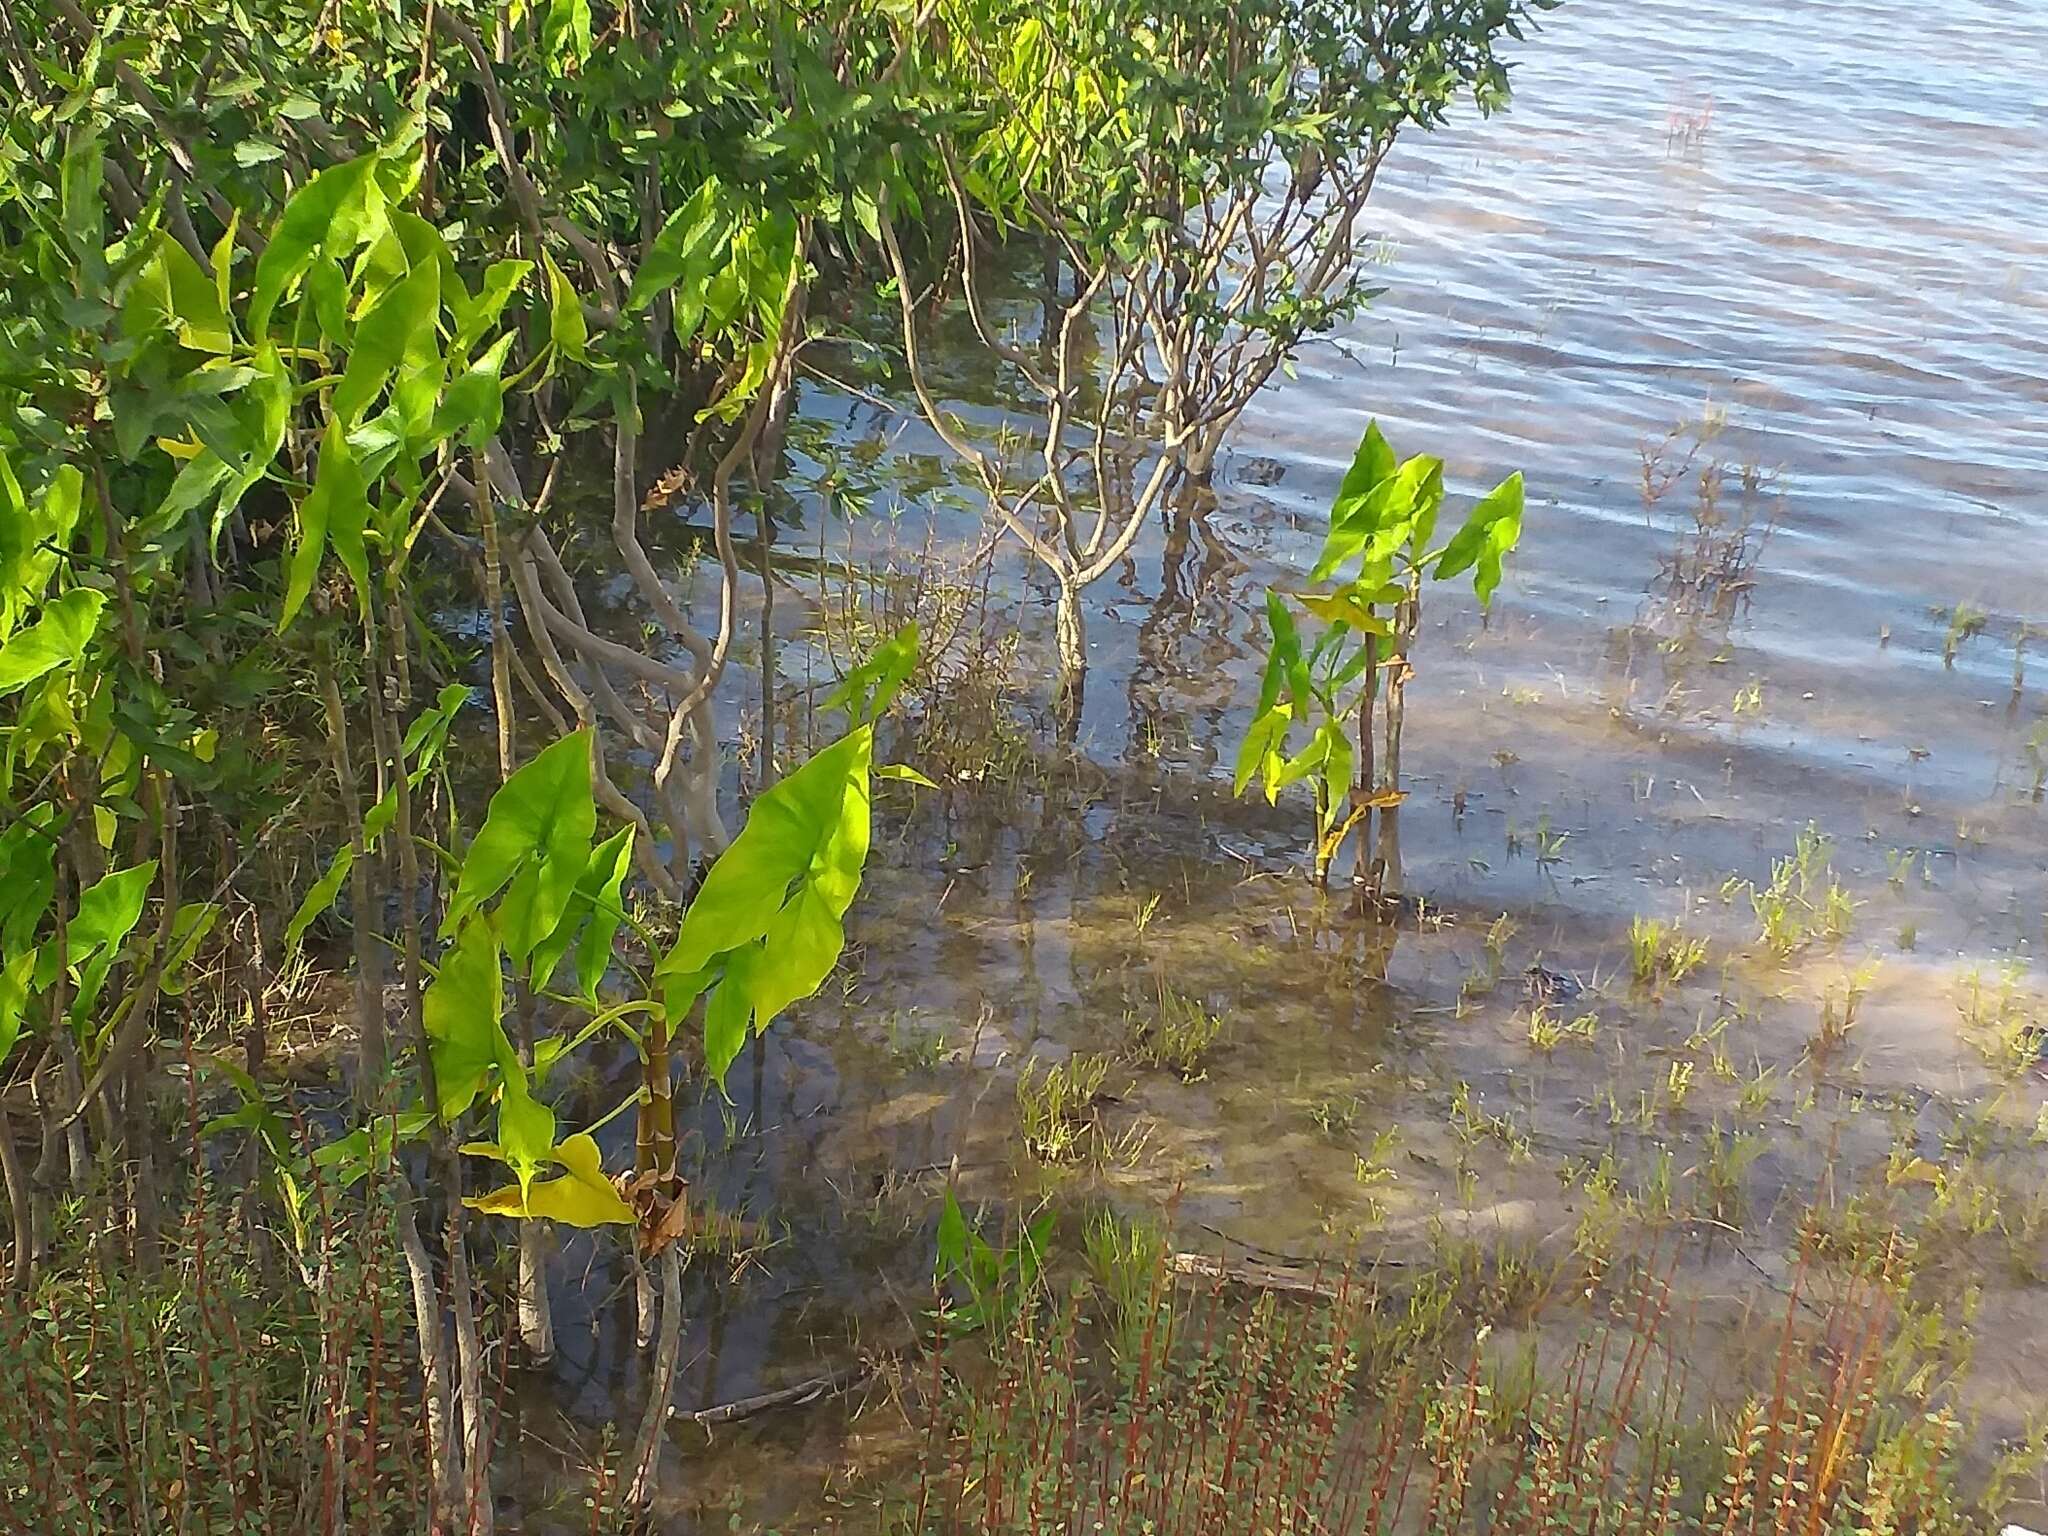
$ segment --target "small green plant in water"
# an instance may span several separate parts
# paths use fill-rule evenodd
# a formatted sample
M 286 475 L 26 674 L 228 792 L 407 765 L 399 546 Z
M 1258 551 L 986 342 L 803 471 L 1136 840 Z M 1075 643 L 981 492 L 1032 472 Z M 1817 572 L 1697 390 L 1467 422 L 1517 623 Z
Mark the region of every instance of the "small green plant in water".
M 1308 1109 L 1309 1118 L 1323 1136 L 1332 1140 L 1345 1140 L 1356 1128 L 1363 1107 L 1357 1097 L 1330 1096 L 1312 1103 Z
M 1443 461 L 1427 454 L 1399 461 L 1375 422 L 1369 425 L 1331 508 L 1329 533 L 1310 577 L 1310 590 L 1265 595 L 1271 642 L 1254 715 L 1237 758 L 1234 794 L 1258 779 L 1271 803 L 1284 788 L 1307 781 L 1316 804 L 1315 875 L 1322 882 L 1344 840 L 1356 830 L 1356 881 L 1363 889 L 1383 890 L 1397 863 L 1396 818 L 1400 802 L 1402 729 L 1425 578 L 1441 582 L 1469 572 L 1483 607 L 1500 584 L 1503 559 L 1520 538 L 1525 498 L 1521 475 L 1512 475 L 1476 504 L 1458 531 L 1439 546 L 1434 535 L 1445 494 Z M 1298 608 L 1318 627 L 1308 636 L 1294 614 Z M 1295 729 L 1310 730 L 1306 745 L 1291 751 Z M 1382 812 L 1378 845 L 1373 844 L 1373 815 Z
M 1094 1122 L 1094 1102 L 1100 1094 L 1110 1065 L 1107 1056 L 1077 1055 L 1039 1071 L 1036 1061 L 1026 1063 L 1016 1085 L 1016 1104 L 1019 1123 L 1027 1147 L 1037 1159 L 1050 1165 L 1074 1160 L 1082 1154 Z
M 2000 964 L 1993 980 L 1987 983 L 1983 970 L 1974 968 L 1963 977 L 1957 1001 L 1965 1038 L 1996 1068 L 2014 1075 L 2038 1064 L 2043 1058 L 2044 1029 L 2030 1007 L 2024 991 L 2026 968 L 2021 961 L 2009 960 Z
M 1530 1046 L 1547 1055 L 1562 1044 L 1573 1041 L 1589 1043 L 1596 1037 L 1599 1021 L 1597 1015 L 1587 1012 L 1567 1020 L 1544 1005 L 1538 1005 L 1530 1013 L 1527 1024 L 1527 1035 Z
M 935 1280 L 942 1294 L 941 1318 L 949 1328 L 974 1330 L 1008 1321 L 1032 1295 L 1041 1270 L 1054 1219 L 1051 1211 L 1042 1212 L 1024 1225 L 1014 1241 L 999 1247 L 982 1236 L 967 1220 L 952 1189 L 947 1190 L 937 1232 Z
M 1129 1056 L 1143 1065 L 1170 1069 L 1188 1083 L 1203 1076 L 1205 1060 L 1224 1028 L 1221 1017 L 1162 982 L 1159 987 L 1157 1011 L 1151 1019 L 1131 1019 L 1129 1034 Z
M 1638 917 L 1631 920 L 1629 938 L 1632 974 L 1639 984 L 1650 985 L 1663 978 L 1677 983 L 1702 966 L 1707 958 L 1706 940 L 1685 935 L 1677 924 Z
M 1145 1346 L 1147 1332 L 1154 1322 L 1154 1303 L 1161 1293 L 1167 1249 L 1165 1231 L 1156 1221 L 1143 1218 L 1127 1220 L 1105 1206 L 1090 1216 L 1084 1231 L 1084 1250 L 1095 1285 L 1107 1303 L 1110 1315 L 1112 1346 L 1120 1363 L 1135 1363 Z
M 1354 1179 L 1361 1192 L 1361 1205 L 1365 1220 L 1375 1225 L 1385 1221 L 1388 1213 L 1383 1196 L 1396 1181 L 1392 1160 L 1399 1141 L 1399 1125 L 1388 1125 L 1375 1135 L 1369 1147 L 1354 1158 Z
M 911 1072 L 927 1072 L 935 1069 L 944 1061 L 946 1053 L 946 1037 L 941 1029 L 908 1023 L 900 1013 L 892 1013 L 887 1024 L 886 1045 L 890 1058 L 903 1070 Z
M 1766 1148 L 1764 1137 L 1752 1131 L 1725 1131 L 1717 1118 L 1705 1139 L 1704 1154 L 1699 1165 L 1701 1198 L 1707 1215 L 1719 1221 L 1731 1223 L 1738 1221 L 1743 1208 L 1745 1181 L 1749 1169 Z
M 1824 991 L 1821 1017 L 1814 1046 L 1815 1057 L 1825 1058 L 1844 1044 L 1855 1025 L 1861 1005 L 1879 968 L 1879 962 L 1873 959 L 1857 967 L 1844 981 L 1840 989 L 1830 984 Z
M 1836 876 L 1830 861 L 1831 841 L 1811 823 L 1797 835 L 1792 853 L 1773 862 L 1770 881 L 1762 886 L 1732 877 L 1721 889 L 1724 901 L 1746 894 L 1759 924 L 1759 942 L 1767 954 L 1780 961 L 1817 939 L 1833 941 L 1846 936 L 1853 924 L 1855 905 Z
M 1988 614 L 1968 601 L 1960 601 L 1951 610 L 1935 609 L 1935 616 L 1947 618 L 1947 629 L 1943 643 L 1943 659 L 1945 667 L 1952 668 L 1962 644 L 1982 634 L 1988 621 Z

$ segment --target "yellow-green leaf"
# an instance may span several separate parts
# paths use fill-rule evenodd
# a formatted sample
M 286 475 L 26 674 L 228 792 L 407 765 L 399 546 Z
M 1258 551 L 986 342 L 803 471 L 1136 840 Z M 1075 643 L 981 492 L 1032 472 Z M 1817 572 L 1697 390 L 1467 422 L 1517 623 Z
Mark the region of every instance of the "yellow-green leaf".
M 550 339 L 562 355 L 580 363 L 588 360 L 587 348 L 588 332 L 580 301 L 573 287 L 551 255 L 544 251 L 542 255 L 550 293 Z
M 523 1191 L 517 1183 L 465 1201 L 467 1205 L 484 1212 L 528 1219 L 547 1219 L 582 1228 L 635 1223 L 634 1211 L 603 1173 L 601 1155 L 593 1138 L 583 1132 L 565 1139 L 554 1148 L 553 1161 L 567 1171 L 564 1177 L 535 1182 Z

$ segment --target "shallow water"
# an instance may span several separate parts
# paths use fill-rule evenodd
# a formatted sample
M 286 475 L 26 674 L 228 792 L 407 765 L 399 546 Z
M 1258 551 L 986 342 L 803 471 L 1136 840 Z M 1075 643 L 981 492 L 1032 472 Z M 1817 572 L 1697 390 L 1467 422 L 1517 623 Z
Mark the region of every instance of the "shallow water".
M 1094 591 L 1082 761 L 1025 790 L 889 794 L 845 990 L 806 1010 L 735 1069 L 732 1110 L 699 1106 L 697 1193 L 754 1224 L 741 1257 L 695 1263 L 682 1409 L 740 1398 L 903 1339 L 928 1282 L 932 1207 L 955 1160 L 963 1193 L 1011 1205 L 1041 1192 L 1177 1205 L 1183 1237 L 1300 1252 L 1419 1253 L 1444 1231 L 1544 1250 L 1570 1241 L 1584 1194 L 1559 1171 L 1611 1152 L 1625 1183 L 1708 1178 L 1714 1137 L 1753 1138 L 1738 1202 L 1743 1235 L 1695 1254 L 1696 1294 L 1739 1319 L 1747 1290 L 1784 1285 L 1798 1205 L 1879 1170 L 1895 1144 L 1941 1165 L 1963 1125 L 1999 1127 L 1999 1176 L 2038 1191 L 2043 1164 L 2023 1143 L 2048 1091 L 2030 1077 L 2003 1088 L 1965 1037 L 1955 997 L 1969 970 L 2016 962 L 2031 993 L 2048 886 L 2029 737 L 2048 708 L 2048 635 L 2025 637 L 2048 613 L 2048 6 L 1965 0 L 1931 8 L 1885 0 L 1570 0 L 1521 56 L 1512 113 L 1402 145 L 1375 194 L 1388 293 L 1347 335 L 1314 350 L 1247 415 L 1219 468 L 1216 502 L 1148 534 L 1128 571 Z M 1461 498 L 1520 468 L 1533 494 L 1523 545 L 1484 625 L 1468 594 L 1432 608 L 1409 701 L 1406 880 L 1445 920 L 1381 929 L 1320 901 L 1298 874 L 1309 809 L 1231 801 L 1226 780 L 1249 698 L 1261 590 L 1306 572 L 1337 480 L 1372 416 L 1402 451 L 1443 454 Z M 1019 1061 L 1116 1047 L 1166 984 L 1223 1015 L 1226 1033 L 1202 1081 L 1119 1067 L 1102 1124 L 1108 1151 L 1081 1174 L 1038 1171 L 1018 1149 L 1010 1104 Z M 838 1404 L 717 1432 L 678 1428 L 682 1529 L 745 1486 L 750 1515 L 827 1523 L 811 1491 L 889 1425 Z M 2011 1262 L 1977 1278 L 2002 1347 L 1964 1382 L 1986 1445 L 2041 1403 L 2048 1362 L 2041 1228 L 2014 1217 Z M 638 1415 L 639 1368 L 622 1307 L 561 1317 L 562 1364 L 521 1384 L 517 1447 L 548 1467 L 558 1422 Z M 1731 877 L 1759 881 L 1813 822 L 1858 909 L 1848 936 L 1769 963 Z M 1674 594 L 1707 465 L 1720 464 L 1722 514 L 1755 521 L 1738 586 Z M 1680 918 L 1714 945 L 1705 971 L 1654 996 L 1628 985 L 1626 928 L 1635 914 Z M 1536 960 L 1581 982 L 1592 1042 L 1534 1049 L 1521 973 Z M 903 457 L 930 446 L 888 415 L 807 394 L 805 421 L 844 444 L 873 435 Z M 1821 1008 L 1875 958 L 1846 1047 L 1818 1064 L 1807 1056 Z M 556 1278 L 596 1299 L 615 1284 L 572 1244 Z M 942 538 L 970 539 L 970 513 L 920 499 Z M 1951 611 L 1965 602 L 1984 620 L 1944 658 Z M 1400 1127 L 1384 1180 L 1361 1164 L 1387 1125 Z M 1506 912 L 1516 932 L 1490 957 L 1486 925 Z M 915 550 L 925 530 L 907 510 L 890 537 Z M 1740 1086 L 1762 1072 L 1777 1086 L 1745 1108 Z M 802 645 L 785 651 L 784 685 L 802 682 Z M 788 546 L 819 537 L 815 506 Z

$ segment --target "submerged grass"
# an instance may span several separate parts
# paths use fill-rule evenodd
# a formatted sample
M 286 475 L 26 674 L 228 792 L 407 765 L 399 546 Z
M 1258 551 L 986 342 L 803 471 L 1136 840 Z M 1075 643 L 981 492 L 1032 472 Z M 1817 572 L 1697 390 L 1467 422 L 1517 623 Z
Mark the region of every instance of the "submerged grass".
M 1629 936 L 1632 975 L 1639 984 L 1652 985 L 1664 978 L 1676 984 L 1705 964 L 1707 957 L 1706 940 L 1686 935 L 1677 924 L 1637 917 L 1631 920 Z
M 1837 941 L 1851 930 L 1856 905 L 1836 875 L 1831 862 L 1831 840 L 1814 825 L 1809 825 L 1798 833 L 1791 854 L 1773 861 L 1770 879 L 1763 885 L 1731 878 L 1721 889 L 1724 901 L 1745 894 L 1759 923 L 1759 945 L 1771 959 L 1782 961 L 1813 941 Z
M 1110 1062 L 1102 1055 L 1076 1055 L 1039 1071 L 1037 1062 L 1027 1062 L 1018 1079 L 1015 1093 L 1018 1121 L 1027 1148 L 1038 1160 L 1051 1164 L 1073 1161 L 1084 1153 L 1094 1124 L 1094 1103 L 1101 1094 Z
M 1150 1018 L 1134 1016 L 1127 1021 L 1127 1056 L 1142 1065 L 1173 1070 L 1183 1081 L 1194 1082 L 1204 1074 L 1204 1063 L 1223 1032 L 1222 1016 L 1162 982 L 1159 986 L 1156 1009 Z

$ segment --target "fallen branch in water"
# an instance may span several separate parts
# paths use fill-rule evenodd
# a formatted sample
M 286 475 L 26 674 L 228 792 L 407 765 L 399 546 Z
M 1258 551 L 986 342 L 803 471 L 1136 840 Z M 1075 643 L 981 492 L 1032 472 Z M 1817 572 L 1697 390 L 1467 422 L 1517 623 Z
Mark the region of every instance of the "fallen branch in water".
M 706 1427 L 736 1422 L 780 1408 L 800 1406 L 857 1390 L 875 1377 L 878 1367 L 872 1363 L 864 1361 L 838 1371 L 812 1378 L 792 1386 L 695 1411 L 673 1411 L 672 1417 Z
M 1167 1256 L 1167 1269 L 1173 1274 L 1210 1279 L 1254 1289 L 1333 1300 L 1340 1294 L 1341 1268 L 1320 1266 L 1291 1266 L 1250 1259 L 1228 1260 L 1197 1252 L 1174 1252 Z
M 1319 1266 L 1330 1267 L 1333 1260 L 1313 1258 L 1264 1247 L 1233 1235 L 1216 1226 L 1206 1223 L 1198 1223 L 1201 1229 L 1218 1238 L 1227 1245 L 1282 1265 L 1304 1268 Z M 1357 1266 L 1366 1268 L 1407 1267 L 1409 1261 L 1387 1256 L 1360 1257 L 1356 1262 Z

